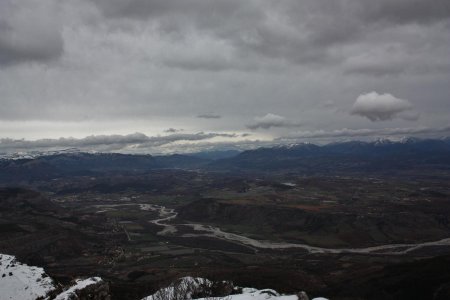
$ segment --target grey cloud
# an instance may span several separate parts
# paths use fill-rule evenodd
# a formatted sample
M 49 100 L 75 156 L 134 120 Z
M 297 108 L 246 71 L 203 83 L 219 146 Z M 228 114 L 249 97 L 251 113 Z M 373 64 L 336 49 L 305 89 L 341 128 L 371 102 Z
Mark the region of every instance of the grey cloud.
M 302 125 L 298 122 L 294 122 L 287 119 L 285 117 L 270 113 L 269 113 L 264 116 L 260 117 L 255 117 L 255 122 L 251 124 L 247 125 L 247 128 L 254 130 L 257 129 L 269 129 L 273 127 L 280 128 L 298 127 Z
M 37 0 L 16 1 L 6 0 L 0 2 L 0 103 L 0 136 L 36 138 L 45 137 L 78 136 L 127 130 L 155 134 L 168 127 L 183 128 L 189 132 L 208 130 L 220 132 L 246 130 L 246 125 L 256 130 L 252 137 L 266 139 L 284 134 L 299 124 L 295 120 L 252 120 L 247 116 L 264 116 L 268 111 L 300 120 L 312 129 L 337 128 L 365 128 L 369 117 L 375 120 L 390 119 L 390 126 L 399 127 L 407 120 L 420 120 L 424 125 L 437 127 L 446 124 L 450 110 L 448 98 L 449 92 L 450 61 L 448 53 L 450 23 L 446 1 L 398 0 L 361 1 L 357 0 L 282 0 L 216 0 L 173 0 L 83 0 L 79 1 Z M 360 107 L 353 112 L 365 117 L 349 117 L 349 111 L 357 95 L 374 89 L 388 92 L 413 103 L 415 108 L 367 112 Z M 212 110 L 225 117 L 207 120 L 195 116 Z M 20 38 L 21 43 L 13 42 L 10 34 L 4 34 L 9 31 Z M 21 63 L 51 60 L 51 63 Z M 50 8 L 57 2 L 55 14 Z M 376 127 L 381 122 L 375 122 L 370 125 Z M 335 103 L 326 103 L 330 98 Z
M 297 63 L 326 63 L 342 61 L 342 57 L 330 51 L 330 46 L 353 42 L 383 28 L 406 24 L 433 23 L 448 19 L 450 15 L 448 1 L 438 0 L 430 3 L 422 0 L 391 0 L 369 1 L 349 0 L 317 1 L 313 0 L 301 1 L 294 0 L 278 2 L 261 0 L 255 1 L 220 0 L 216 1 L 201 0 L 187 1 L 178 0 L 172 1 L 157 0 L 153 1 L 138 0 L 121 1 L 93 0 L 106 16 L 117 18 L 134 18 L 154 22 L 164 32 L 176 32 L 184 36 L 193 28 L 227 42 L 244 54 L 251 52 L 271 58 L 282 58 Z M 210 60 L 202 62 L 174 61 L 168 60 L 169 64 L 189 69 L 203 68 L 213 70 L 227 69 L 228 62 Z
M 346 72 L 350 74 L 355 74 L 359 75 L 360 74 L 378 77 L 390 75 L 397 75 L 405 72 L 408 65 L 402 64 L 397 64 L 399 63 L 393 64 L 382 63 L 366 62 L 362 62 L 355 65 L 351 65 L 346 67 Z
M 175 133 L 183 131 L 183 129 L 169 128 L 165 130 L 164 131 L 164 132 L 169 133 Z
M 220 0 L 215 2 L 200 0 L 187 1 L 179 0 L 170 1 L 158 0 L 149 1 L 143 0 L 131 0 L 127 1 L 117 0 L 91 0 L 98 5 L 107 16 L 114 17 L 129 17 L 146 19 L 152 16 L 158 16 L 170 14 L 204 15 L 213 14 L 221 15 L 228 12 L 229 13 L 238 8 L 238 1 L 224 1 Z
M 382 121 L 391 120 L 396 117 L 403 118 L 407 120 L 417 120 L 418 116 L 417 114 L 402 114 L 413 108 L 412 104 L 406 100 L 397 98 L 390 94 L 379 94 L 375 92 L 364 94 L 360 94 L 353 105 L 351 112 L 352 115 L 357 115 L 365 117 L 374 122 L 377 121 Z
M 450 126 L 444 126 L 446 127 L 433 128 L 427 127 L 405 128 L 392 128 L 370 129 L 350 129 L 346 128 L 329 131 L 324 130 L 306 131 L 299 132 L 283 137 L 277 138 L 278 141 L 296 140 L 303 139 L 329 139 L 334 140 L 340 138 L 354 138 L 365 137 L 408 136 L 414 136 L 427 135 L 436 137 L 450 135 Z
M 210 119 L 220 119 L 221 117 L 221 115 L 214 113 L 204 113 L 206 114 L 201 114 L 197 115 L 197 118 Z
M 435 74 L 437 73 L 450 74 L 450 64 L 444 63 L 437 64 L 422 62 L 424 61 L 417 61 L 413 63 L 398 60 L 390 62 L 387 61 L 378 63 L 374 62 L 361 63 L 356 65 L 350 65 L 345 67 L 345 72 L 351 75 L 363 75 L 371 77 L 381 77 L 390 76 L 388 77 L 412 74 Z M 414 55 L 410 57 L 410 59 L 421 60 L 418 56 Z
M 425 23 L 436 22 L 450 18 L 450 5 L 448 1 L 444 0 L 423 1 L 419 0 L 379 0 L 377 1 L 364 1 L 360 11 L 361 17 L 371 20 L 382 21 L 387 21 L 393 23 Z
M 250 1 L 246 4 L 236 0 L 219 0 L 215 1 L 201 0 L 193 0 L 189 1 L 177 0 L 170 1 L 158 0 L 147 1 L 143 0 L 91 0 L 99 6 L 107 16 L 118 17 L 148 18 L 152 16 L 157 16 L 171 14 L 181 14 L 193 15 L 207 19 L 211 19 L 211 22 L 218 22 L 217 19 L 226 16 L 232 17 L 242 11 L 242 7 L 250 7 L 254 9 L 269 4 L 271 8 L 284 7 L 287 13 L 292 12 L 292 16 L 300 12 L 317 14 L 319 12 L 329 16 L 346 13 L 361 19 L 368 19 L 372 21 L 388 21 L 396 23 L 415 22 L 432 22 L 448 18 L 450 14 L 450 6 L 447 0 L 434 0 L 430 2 L 419 0 L 379 0 L 375 1 L 343 0 L 316 1 L 312 0 L 306 1 L 283 1 L 283 3 L 270 3 L 270 1 Z
M 176 149 L 171 148 L 165 149 L 164 153 L 192 153 L 204 151 L 213 151 L 236 150 L 241 151 L 245 150 L 254 149 L 261 147 L 266 147 L 274 145 L 273 141 L 249 140 L 242 140 L 244 141 L 224 142 L 201 142 L 193 144 L 190 144 L 185 147 Z
M 244 1 L 229 0 L 209 1 L 205 0 L 185 1 L 146 1 L 142 0 L 120 1 L 106 1 L 100 0 L 95 2 L 107 16 L 118 18 L 123 17 L 151 20 L 162 30 L 169 33 L 175 32 L 184 38 L 193 27 L 203 33 L 219 39 L 233 46 L 245 57 L 251 51 L 263 56 L 278 58 L 286 58 L 292 61 L 301 62 L 318 62 L 326 55 L 324 51 L 310 47 L 311 41 L 307 36 L 314 35 L 313 39 L 321 40 L 316 34 L 316 28 L 310 28 L 299 23 L 302 19 L 293 14 L 288 21 L 283 22 L 285 7 L 273 6 L 269 1 Z M 187 61 L 173 58 L 167 61 L 167 65 L 190 69 L 198 69 L 221 70 L 232 68 L 241 68 L 243 64 L 234 64 L 230 61 L 210 60 L 197 60 Z M 305 7 L 292 6 L 296 14 L 303 15 L 302 11 Z M 341 37 L 347 39 L 349 35 L 347 30 L 343 29 L 339 33 Z M 322 30 L 324 35 L 334 35 L 326 30 Z M 336 31 L 337 26 L 329 27 Z M 303 33 L 301 29 L 312 32 Z
M 216 52 L 213 57 L 206 57 L 206 55 L 200 56 L 194 56 L 176 57 L 164 58 L 163 62 L 165 66 L 172 68 L 176 68 L 181 69 L 187 71 L 205 71 L 216 72 L 229 70 L 252 71 L 256 70 L 257 66 L 253 62 L 237 63 L 235 60 L 224 57 L 219 57 Z M 204 48 L 207 53 L 211 49 Z
M 55 12 L 55 8 L 51 2 L 35 1 L 13 2 L 9 0 L 5 0 L 0 3 L 0 64 L 6 65 L 13 64 L 25 61 L 46 61 L 58 58 L 63 54 L 64 48 L 64 44 L 62 36 L 57 24 L 52 18 Z
M 398 117 L 404 120 L 409 121 L 415 121 L 419 120 L 420 116 L 421 115 L 417 112 L 413 111 L 406 111 L 398 114 Z
M 323 101 L 322 106 L 324 108 L 334 108 L 336 104 L 333 100 L 328 100 L 324 102 Z
M 149 137 L 141 133 L 133 133 L 135 134 L 123 135 L 94 135 L 79 139 L 73 138 L 66 138 L 62 137 L 57 139 L 41 139 L 32 141 L 23 139 L 18 140 L 9 138 L 0 139 L 0 151 L 18 151 L 32 149 L 40 149 L 60 147 L 63 148 L 70 148 L 74 147 L 77 148 L 94 147 L 104 145 L 124 145 L 148 142 Z
M 344 64 L 344 71 L 349 74 L 364 75 L 375 77 L 408 75 L 409 74 L 421 75 L 443 73 L 441 74 L 450 74 L 450 63 L 442 59 L 448 51 L 447 47 L 440 43 L 435 44 L 432 56 L 430 52 L 430 47 L 422 43 L 417 43 L 418 39 L 414 40 L 412 32 L 409 40 L 408 35 L 403 35 L 401 29 L 393 29 L 391 33 L 393 38 L 397 39 L 397 44 L 386 43 L 385 45 L 381 40 L 376 44 L 368 44 L 364 46 L 359 54 L 347 58 Z M 445 31 L 443 24 L 436 24 L 423 29 L 422 38 L 427 35 L 427 40 L 442 40 L 441 33 Z
M 170 67 L 183 69 L 192 71 L 193 70 L 221 71 L 232 68 L 232 65 L 225 61 L 215 60 L 210 60 L 190 58 L 183 59 L 175 58 L 170 59 L 166 59 L 164 63 L 166 66 Z

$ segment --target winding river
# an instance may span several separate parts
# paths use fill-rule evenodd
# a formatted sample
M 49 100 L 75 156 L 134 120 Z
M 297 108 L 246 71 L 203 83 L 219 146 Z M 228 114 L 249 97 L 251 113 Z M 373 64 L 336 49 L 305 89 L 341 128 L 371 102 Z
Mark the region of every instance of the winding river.
M 167 223 L 177 218 L 178 213 L 173 209 L 162 206 L 151 204 L 138 204 L 141 210 L 157 212 L 159 216 L 157 219 L 148 221 L 163 228 L 157 234 L 163 236 L 177 234 L 177 226 L 186 226 L 192 228 L 196 233 L 182 234 L 181 237 L 189 238 L 204 237 L 211 237 L 261 249 L 284 249 L 297 248 L 305 250 L 312 254 L 343 254 L 347 253 L 360 254 L 401 255 L 403 255 L 427 247 L 446 246 L 450 246 L 450 238 L 435 241 L 419 243 L 397 244 L 392 244 L 369 247 L 361 248 L 326 248 L 297 243 L 283 243 L 260 240 L 253 239 L 242 235 L 226 232 L 217 227 L 201 224 L 192 223 L 176 224 Z

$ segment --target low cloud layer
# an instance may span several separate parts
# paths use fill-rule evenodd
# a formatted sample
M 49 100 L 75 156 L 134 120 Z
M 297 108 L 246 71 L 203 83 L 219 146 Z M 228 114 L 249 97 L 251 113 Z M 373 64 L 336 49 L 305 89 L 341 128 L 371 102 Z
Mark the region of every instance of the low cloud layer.
M 282 128 L 285 128 L 298 127 L 302 125 L 298 122 L 294 122 L 282 116 L 277 115 L 275 114 L 269 113 L 265 115 L 260 117 L 255 117 L 254 122 L 254 123 L 247 125 L 247 128 L 254 130 L 259 129 Z
M 351 112 L 352 115 L 357 115 L 365 117 L 374 122 L 379 121 L 384 121 L 399 117 L 408 120 L 417 120 L 418 116 L 413 114 L 407 114 L 406 112 L 413 108 L 412 104 L 407 100 L 397 98 L 390 94 L 379 94 L 376 92 L 370 92 L 372 93 L 363 94 L 358 97 L 353 105 Z M 403 116 L 402 113 L 405 113 Z
M 141 133 L 137 133 L 126 135 L 94 135 L 78 139 L 74 138 L 42 139 L 33 141 L 27 140 L 17 140 L 6 138 L 0 140 L 0 153 L 6 153 L 36 150 L 42 151 L 49 150 L 75 148 L 82 150 L 107 151 L 130 151 L 133 149 L 147 149 L 150 151 L 155 148 L 174 143 L 183 142 L 192 142 L 206 140 L 219 137 L 222 138 L 235 138 L 239 135 L 226 133 L 210 133 L 198 132 L 200 133 L 184 134 L 179 133 L 160 136 L 154 136 L 150 137 Z
M 293 141 L 313 139 L 332 141 L 340 140 L 368 138 L 373 139 L 379 137 L 424 137 L 429 136 L 439 138 L 437 137 L 448 136 L 450 133 L 450 126 L 444 126 L 446 127 L 434 128 L 425 127 L 407 128 L 391 128 L 369 129 L 350 129 L 346 128 L 328 131 L 324 130 L 308 131 L 302 131 L 283 137 L 276 139 L 279 141 Z
M 150 136 L 140 133 L 124 135 L 94 135 L 83 138 L 65 138 L 32 140 L 4 138 L 0 140 L 0 157 L 7 157 L 15 153 L 26 153 L 68 150 L 76 149 L 82 151 L 130 153 L 168 154 L 173 153 L 190 153 L 204 151 L 229 150 L 246 150 L 261 147 L 268 147 L 281 144 L 287 144 L 303 142 L 324 143 L 353 140 L 373 140 L 379 138 L 399 139 L 404 137 L 437 138 L 450 135 L 450 125 L 438 128 L 424 127 L 404 128 L 354 129 L 345 128 L 333 130 L 308 130 L 300 131 L 284 136 L 271 139 L 259 139 L 247 133 L 207 133 L 203 132 L 183 134 L 179 133 L 164 135 Z

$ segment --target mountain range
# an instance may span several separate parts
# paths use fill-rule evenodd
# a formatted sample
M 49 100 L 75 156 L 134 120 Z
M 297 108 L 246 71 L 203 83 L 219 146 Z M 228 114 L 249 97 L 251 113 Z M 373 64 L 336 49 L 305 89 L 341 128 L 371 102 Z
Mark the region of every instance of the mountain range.
M 220 172 L 264 172 L 268 171 L 293 172 L 309 175 L 320 174 L 333 174 L 371 172 L 379 173 L 406 172 L 412 170 L 420 170 L 438 172 L 445 172 L 450 171 L 450 139 L 407 139 L 397 142 L 386 140 L 380 140 L 373 142 L 354 141 L 328 144 L 321 146 L 309 143 L 282 145 L 238 152 L 225 152 L 186 154 L 176 154 L 160 156 L 111 153 L 88 153 L 72 151 L 41 153 L 32 157 L 28 154 L 23 157 L 14 156 L 0 159 L 0 182 L 14 182 L 24 180 L 39 180 L 81 175 L 86 176 L 93 174 L 113 172 L 125 172 L 129 173 L 144 172 L 160 169 L 197 169 Z

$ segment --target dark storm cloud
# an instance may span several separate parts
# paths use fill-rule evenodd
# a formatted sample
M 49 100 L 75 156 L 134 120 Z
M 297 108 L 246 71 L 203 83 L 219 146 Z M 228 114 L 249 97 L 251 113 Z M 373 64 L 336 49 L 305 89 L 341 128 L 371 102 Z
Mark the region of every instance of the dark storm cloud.
M 141 0 L 119 1 L 93 0 L 107 17 L 120 18 L 133 18 L 155 22 L 160 30 L 184 35 L 187 31 L 194 29 L 213 36 L 229 43 L 242 53 L 247 54 L 251 52 L 271 58 L 282 58 L 297 63 L 314 64 L 337 63 L 344 60 L 329 47 L 336 45 L 345 45 L 360 40 L 374 32 L 397 25 L 435 23 L 448 20 L 450 13 L 448 1 L 444 0 L 429 1 L 417 0 L 381 0 L 377 1 L 339 0 L 318 1 L 314 0 L 302 1 L 251 1 L 221 0 L 215 1 L 203 0 L 185 1 L 179 0 L 173 1 L 155 0 L 151 1 Z M 209 61 L 168 61 L 170 65 L 191 69 L 201 68 L 213 70 L 227 69 L 227 63 L 211 60 Z
M 446 0 L 435 0 L 431 1 L 413 0 L 378 0 L 376 1 L 360 1 L 364 3 L 359 11 L 362 18 L 366 18 L 372 21 L 387 21 L 393 23 L 426 23 L 435 22 L 450 18 L 450 3 Z
M 41 4 L 36 1 L 27 1 L 29 6 L 24 5 L 24 3 L 15 3 L 9 0 L 5 0 L 0 3 L 0 64 L 8 65 L 26 61 L 46 61 L 58 58 L 62 55 L 64 43 L 57 24 L 50 18 L 46 18 L 44 12 L 51 14 L 54 8 L 52 5 Z
M 333 31 L 318 28 L 309 28 L 302 25 L 299 19 L 305 14 L 308 7 L 298 7 L 290 2 L 285 2 L 287 7 L 275 5 L 267 1 L 246 1 L 226 0 L 210 1 L 206 0 L 184 1 L 166 1 L 162 0 L 152 1 L 139 0 L 123 1 L 94 1 L 107 16 L 117 18 L 134 18 L 144 20 L 152 20 L 159 29 L 167 33 L 175 33 L 182 37 L 190 30 L 197 30 L 226 42 L 246 56 L 250 51 L 266 57 L 286 58 L 292 61 L 304 62 L 320 60 L 326 53 L 308 46 L 312 40 L 317 40 L 320 44 L 327 36 L 336 40 L 335 33 L 347 40 L 349 36 L 348 28 L 334 27 Z M 167 65 L 190 69 L 204 69 L 217 70 L 228 69 L 226 62 L 217 61 L 169 60 Z M 295 10 L 292 15 L 284 16 L 291 8 Z M 312 32 L 301 33 L 305 29 Z M 233 68 L 237 68 L 241 65 L 237 64 Z M 310 39 L 308 35 L 314 35 Z
M 179 18 L 180 23 L 173 22 L 173 26 L 168 26 L 167 29 L 173 28 L 177 25 L 182 25 L 187 19 L 192 18 L 191 22 L 198 22 L 198 25 L 209 26 L 216 26 L 227 17 L 231 16 L 249 8 L 255 8 L 250 4 L 246 4 L 239 0 L 219 0 L 215 1 L 203 0 L 189 0 L 191 1 L 177 0 L 168 1 L 162 0 L 130 0 L 126 1 L 118 0 L 91 0 L 101 9 L 106 16 L 117 18 L 134 18 L 146 20 L 150 18 L 163 18 L 169 16 Z
M 200 132 L 191 134 L 182 134 L 178 133 L 162 136 L 148 136 L 141 133 L 137 133 L 126 135 L 94 135 L 79 139 L 73 138 L 45 139 L 41 139 L 33 141 L 21 139 L 22 140 L 9 139 L 11 138 L 0 139 L 0 152 L 7 152 L 26 151 L 33 149 L 39 149 L 41 150 L 59 148 L 73 148 L 97 150 L 121 150 L 129 145 L 135 148 L 148 148 L 157 147 L 168 144 L 177 142 L 196 141 L 206 140 L 218 137 L 233 138 L 238 136 L 236 134 L 220 133 L 208 133 Z

